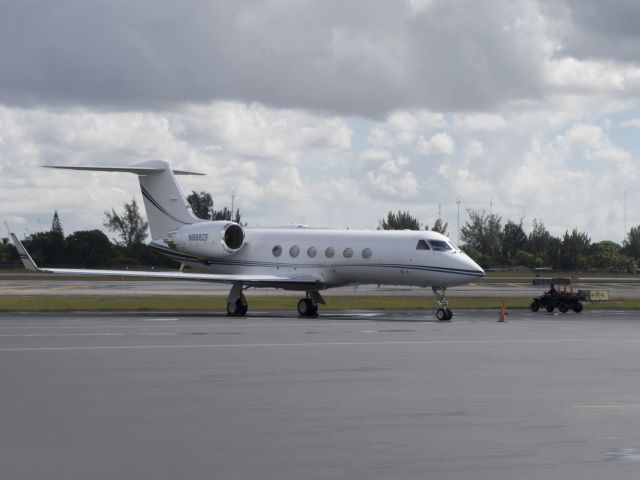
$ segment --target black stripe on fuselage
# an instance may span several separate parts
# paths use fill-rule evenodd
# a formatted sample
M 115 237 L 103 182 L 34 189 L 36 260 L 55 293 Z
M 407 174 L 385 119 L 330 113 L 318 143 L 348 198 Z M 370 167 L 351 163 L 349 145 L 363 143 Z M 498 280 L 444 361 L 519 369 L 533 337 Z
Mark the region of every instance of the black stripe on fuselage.
M 149 243 L 149 245 L 167 255 L 182 260 L 205 264 L 206 265 L 250 267 L 267 268 L 317 268 L 323 266 L 318 264 L 302 264 L 282 263 L 221 258 L 208 258 L 192 256 L 180 253 L 158 244 Z M 482 277 L 485 273 L 475 270 L 469 270 L 444 267 L 410 265 L 398 264 L 338 264 L 336 265 L 330 265 L 334 268 L 371 267 L 390 269 L 400 269 L 462 275 L 473 277 Z

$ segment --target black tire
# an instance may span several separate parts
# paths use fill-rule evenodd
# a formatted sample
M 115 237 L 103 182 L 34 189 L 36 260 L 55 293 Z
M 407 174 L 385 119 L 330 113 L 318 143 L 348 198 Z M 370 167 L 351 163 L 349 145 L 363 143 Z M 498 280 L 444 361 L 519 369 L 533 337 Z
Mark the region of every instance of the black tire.
M 582 312 L 583 308 L 583 307 L 582 303 L 576 301 L 572 308 L 575 313 L 578 313 Z
M 453 316 L 453 313 L 451 309 L 447 308 L 445 308 L 445 313 L 446 311 L 447 316 L 446 320 L 451 320 Z
M 539 301 L 533 300 L 530 306 L 530 310 L 535 313 L 539 311 L 540 306 L 538 302 Z
M 299 315 L 304 316 L 311 316 L 313 311 L 313 305 L 310 299 L 304 298 L 298 302 L 297 309 Z
M 549 313 L 553 313 L 554 309 L 554 307 L 552 306 L 548 306 L 547 305 L 546 310 Z
M 445 309 L 443 308 L 439 308 L 436 312 L 436 317 L 438 321 L 446 321 L 447 319 L 447 313 Z
M 561 303 L 558 307 L 560 313 L 565 314 L 569 311 L 570 308 L 568 304 L 564 303 Z
M 245 316 L 248 311 L 248 305 L 243 296 L 234 302 L 227 302 L 227 316 Z

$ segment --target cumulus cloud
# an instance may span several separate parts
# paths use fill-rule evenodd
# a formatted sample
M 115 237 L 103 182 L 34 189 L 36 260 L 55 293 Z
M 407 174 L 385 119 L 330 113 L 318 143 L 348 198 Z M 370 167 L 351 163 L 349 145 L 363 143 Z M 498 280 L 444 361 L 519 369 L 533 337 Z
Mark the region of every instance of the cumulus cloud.
M 379 192 L 389 197 L 394 197 L 409 198 L 415 196 L 417 192 L 417 180 L 414 173 L 406 169 L 410 162 L 408 158 L 404 157 L 397 157 L 397 158 L 386 160 L 378 167 L 372 170 L 366 171 L 366 178 L 368 183 L 368 187 L 375 192 Z
M 452 137 L 445 132 L 435 134 L 428 139 L 426 139 L 422 136 L 419 137 L 416 148 L 418 152 L 427 155 L 452 155 L 455 150 L 455 143 Z

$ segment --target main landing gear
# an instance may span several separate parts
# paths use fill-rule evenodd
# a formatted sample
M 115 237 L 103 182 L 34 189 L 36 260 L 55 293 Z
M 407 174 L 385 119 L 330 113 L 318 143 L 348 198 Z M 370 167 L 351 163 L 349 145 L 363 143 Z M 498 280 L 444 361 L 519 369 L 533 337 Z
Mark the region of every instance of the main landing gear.
M 448 302 L 446 298 L 446 287 L 432 287 L 433 294 L 439 307 L 436 311 L 436 317 L 438 321 L 447 321 L 451 320 L 453 316 L 453 312 L 448 307 Z
M 227 316 L 246 316 L 248 309 L 248 305 L 245 297 L 242 292 L 243 292 L 243 286 L 240 284 L 234 284 L 228 296 L 227 301 Z
M 317 291 L 306 291 L 306 297 L 299 300 L 297 307 L 297 310 L 300 316 L 307 317 L 313 317 L 317 316 L 318 312 L 318 304 L 325 304 L 325 301 L 321 294 Z
M 243 293 L 244 287 L 240 284 L 234 284 L 227 298 L 227 316 L 246 316 L 248 309 L 248 304 Z M 306 291 L 306 297 L 299 300 L 297 310 L 300 316 L 307 317 L 315 317 L 318 313 L 318 304 L 325 304 L 325 300 L 319 292 L 315 291 Z

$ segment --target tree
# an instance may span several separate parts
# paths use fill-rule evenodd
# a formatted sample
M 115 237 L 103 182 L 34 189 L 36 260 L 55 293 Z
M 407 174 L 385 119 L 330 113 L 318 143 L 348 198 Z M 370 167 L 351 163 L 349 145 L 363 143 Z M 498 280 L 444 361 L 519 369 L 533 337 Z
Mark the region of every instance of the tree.
M 66 264 L 66 260 L 64 238 L 59 232 L 49 231 L 47 232 L 37 232 L 24 241 L 25 247 L 29 252 L 32 257 L 37 264 L 48 266 L 60 266 Z
M 587 263 L 590 270 L 625 272 L 631 272 L 635 271 L 635 262 L 632 258 L 624 254 L 622 246 L 612 241 L 605 240 L 591 245 Z
M 124 211 L 122 217 L 112 208 L 111 212 L 106 211 L 104 226 L 111 231 L 119 234 L 122 240 L 119 244 L 129 247 L 134 245 L 143 243 L 147 236 L 148 223 L 140 215 L 138 206 L 134 198 L 130 204 L 124 203 Z
M 572 271 L 583 269 L 587 266 L 587 257 L 590 251 L 591 243 L 590 237 L 586 233 L 578 232 L 576 228 L 571 233 L 565 232 L 560 250 L 559 264 L 560 268 Z
M 241 223 L 241 216 L 238 208 L 236 210 L 234 218 L 233 212 L 226 207 L 221 210 L 214 210 L 213 207 L 214 203 L 211 194 L 203 191 L 199 192 L 194 191 L 186 198 L 195 215 L 199 218 L 206 220 L 227 220 L 231 221 L 233 216 L 233 221 L 237 223 Z
M 226 206 L 221 210 L 212 210 L 212 220 L 226 220 L 233 221 L 237 223 L 241 223 L 241 216 L 239 210 L 240 209 L 236 209 L 236 213 L 234 218 L 232 220 L 232 212 Z
M 442 219 L 438 218 L 434 224 L 431 230 L 442 234 L 446 236 L 449 236 L 447 229 L 448 229 L 448 223 L 443 222 Z
M 527 236 L 522 227 L 522 220 L 517 224 L 509 220 L 504 226 L 502 234 L 502 255 L 505 260 L 513 261 L 519 251 L 523 250 L 527 241 Z
M 483 211 L 468 210 L 469 218 L 466 223 L 461 229 L 461 239 L 467 246 L 472 248 L 480 254 L 493 257 L 500 252 L 501 234 L 501 218 L 493 214 L 488 215 Z
M 624 253 L 636 259 L 640 258 L 640 225 L 631 228 L 626 238 L 623 243 Z
M 2 244 L 0 244 L 0 265 L 19 263 L 20 261 L 17 251 L 13 245 L 9 243 L 9 238 L 2 238 Z
M 78 265 L 90 267 L 102 267 L 107 266 L 114 255 L 113 246 L 106 235 L 101 231 L 96 229 L 88 231 L 77 231 L 67 237 L 65 241 L 67 256 L 71 263 Z
M 533 229 L 527 239 L 526 250 L 538 256 L 544 256 L 547 247 L 551 238 L 551 234 L 547 230 L 542 221 L 535 219 L 533 221 Z
M 187 196 L 187 201 L 191 207 L 195 215 L 199 218 L 206 220 L 212 220 L 213 200 L 211 194 L 206 192 L 202 191 L 198 194 L 195 190 Z
M 58 235 L 63 238 L 64 238 L 64 234 L 63 230 L 58 214 L 57 210 L 55 210 L 52 222 L 51 232 Z
M 402 230 L 406 229 L 411 230 L 420 230 L 421 226 L 418 220 L 407 211 L 405 212 L 399 211 L 396 213 L 389 211 L 386 219 L 381 220 L 381 227 L 385 230 Z

